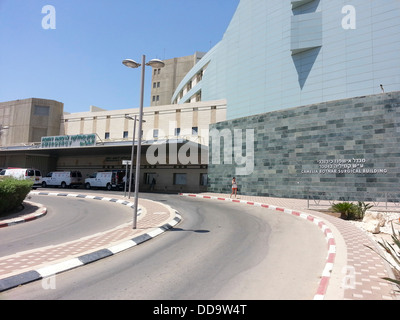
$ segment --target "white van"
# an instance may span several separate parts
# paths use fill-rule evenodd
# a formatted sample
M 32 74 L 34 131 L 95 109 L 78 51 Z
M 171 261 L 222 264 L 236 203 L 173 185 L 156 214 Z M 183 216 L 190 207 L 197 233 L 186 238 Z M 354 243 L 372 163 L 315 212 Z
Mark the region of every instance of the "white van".
M 114 171 L 115 172 L 96 172 L 91 175 L 87 178 L 85 180 L 85 187 L 86 189 L 97 188 L 106 188 L 107 190 L 111 190 L 114 188 L 122 188 L 122 184 L 118 176 L 118 173 Z
M 60 186 L 61 188 L 72 187 L 78 187 L 83 184 L 83 180 L 82 175 L 80 171 L 66 171 L 64 172 L 52 172 L 48 173 L 45 177 L 42 178 L 42 187 L 53 186 Z
M 42 182 L 42 180 L 41 171 L 36 169 L 20 168 L 7 168 L 9 169 L 4 169 L 0 172 L 0 176 L 7 176 L 12 177 L 19 180 L 30 180 L 34 182 L 34 187 L 36 187 L 41 186 Z

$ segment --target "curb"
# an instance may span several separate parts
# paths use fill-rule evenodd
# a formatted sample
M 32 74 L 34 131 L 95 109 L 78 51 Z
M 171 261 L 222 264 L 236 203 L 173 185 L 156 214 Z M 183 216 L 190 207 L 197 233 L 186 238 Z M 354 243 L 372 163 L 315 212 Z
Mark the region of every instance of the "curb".
M 154 229 L 146 233 L 107 248 L 97 250 L 91 253 L 86 254 L 58 263 L 53 264 L 34 270 L 27 271 L 20 274 L 14 275 L 6 278 L 0 279 L 0 292 L 2 292 L 28 283 L 47 278 L 66 271 L 89 264 L 94 262 L 111 256 L 138 245 L 154 238 L 178 224 L 182 219 L 179 213 L 175 209 L 169 208 L 175 211 L 175 218 L 162 226 Z M 65 196 L 72 196 L 76 197 L 110 201 L 126 205 L 131 204 L 133 207 L 133 204 L 129 202 L 121 200 L 95 196 L 91 196 L 68 194 L 44 193 L 34 193 L 35 194 Z
M 108 201 L 117 203 L 128 206 L 134 209 L 134 203 L 124 200 L 106 197 L 102 197 L 98 196 L 81 194 L 67 193 L 59 193 L 45 192 L 31 191 L 28 195 L 47 195 L 51 196 L 83 198 L 97 200 Z M 39 212 L 39 211 L 34 214 L 26 216 L 25 218 L 10 219 L 12 222 L 0 223 L 0 228 L 7 227 L 17 224 L 31 221 L 41 217 L 47 214 L 47 208 L 45 208 Z M 142 213 L 142 209 L 138 207 L 138 217 Z
M 40 192 L 36 191 L 34 192 L 30 192 L 30 195 L 45 195 L 52 196 L 67 197 L 71 197 L 85 199 L 99 200 L 112 202 L 117 203 L 128 206 L 129 207 L 134 208 L 134 203 L 129 201 L 113 198 L 100 196 L 90 195 L 75 193 L 60 193 L 44 192 Z M 139 216 L 141 212 L 141 208 L 138 208 L 138 214 Z
M 18 224 L 27 222 L 35 220 L 44 216 L 47 214 L 47 208 L 41 207 L 43 208 L 38 209 L 35 213 L 28 215 L 23 218 L 21 218 L 9 219 L 10 222 L 6 222 L 0 223 L 0 228 L 2 228 L 12 226 Z
M 263 203 L 221 197 L 193 194 L 180 193 L 179 195 L 183 196 L 224 201 L 229 201 L 231 202 L 257 206 L 284 213 L 290 214 L 304 219 L 304 220 L 312 222 L 315 225 L 324 233 L 328 246 L 328 253 L 324 270 L 323 270 L 320 282 L 316 293 L 314 296 L 313 300 L 323 300 L 326 294 L 328 286 L 335 260 L 336 256 L 336 242 L 332 232 L 322 219 L 313 216 L 307 213 L 302 212 L 267 204 Z

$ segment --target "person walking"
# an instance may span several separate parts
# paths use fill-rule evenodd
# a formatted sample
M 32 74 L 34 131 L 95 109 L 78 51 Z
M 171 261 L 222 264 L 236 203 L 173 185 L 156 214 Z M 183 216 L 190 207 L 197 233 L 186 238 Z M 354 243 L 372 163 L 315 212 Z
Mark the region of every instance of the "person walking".
M 150 187 L 150 190 L 153 191 L 155 186 L 156 182 L 155 178 L 153 177 Z
M 230 196 L 230 199 L 234 193 L 236 199 L 237 195 L 237 191 L 238 187 L 237 184 L 236 179 L 237 178 L 233 177 L 232 182 L 232 192 Z

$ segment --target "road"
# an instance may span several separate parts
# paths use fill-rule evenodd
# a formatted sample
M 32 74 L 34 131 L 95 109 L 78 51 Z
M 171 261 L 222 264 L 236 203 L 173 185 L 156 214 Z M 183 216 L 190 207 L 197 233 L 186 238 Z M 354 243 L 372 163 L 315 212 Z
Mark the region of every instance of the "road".
M 232 203 L 182 197 L 171 195 L 143 194 L 148 198 L 166 203 L 180 212 L 184 221 L 173 229 L 150 241 L 106 259 L 57 275 L 54 281 L 54 289 L 44 290 L 41 280 L 0 294 L 0 299 L 129 299 L 164 300 L 251 299 L 310 300 L 315 295 L 326 260 L 327 248 L 326 242 L 322 234 L 316 226 L 300 218 L 262 208 Z
M 47 209 L 46 217 L 29 222 L 1 229 L 0 235 L 1 239 L 0 246 L 0 257 L 10 255 L 19 252 L 38 248 L 50 245 L 54 245 L 78 239 L 85 236 L 108 230 L 132 220 L 132 209 L 125 206 L 113 204 L 103 201 L 65 197 L 43 196 L 32 196 L 30 201 L 43 204 Z

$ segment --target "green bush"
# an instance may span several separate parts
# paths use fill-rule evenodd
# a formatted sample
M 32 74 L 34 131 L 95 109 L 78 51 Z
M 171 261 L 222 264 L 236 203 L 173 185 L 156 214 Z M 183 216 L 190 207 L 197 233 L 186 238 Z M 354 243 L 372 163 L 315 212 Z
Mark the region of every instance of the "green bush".
M 372 205 L 361 202 L 359 200 L 357 205 L 352 203 L 346 202 L 338 203 L 333 205 L 331 208 L 332 211 L 336 212 L 341 214 L 341 218 L 348 220 L 358 220 L 363 219 L 365 213 L 368 209 L 372 208 Z
M 341 202 L 343 203 L 339 203 L 332 205 L 331 210 L 334 212 L 340 213 L 341 214 L 341 218 L 348 220 L 353 220 L 354 218 L 358 213 L 358 207 L 355 205 L 351 203 L 347 202 Z
M 17 180 L 12 178 L 0 179 L 0 215 L 3 215 L 19 207 L 22 203 L 30 191 L 32 187 L 33 183 L 32 181 L 24 180 Z
M 373 207 L 373 205 L 358 201 L 358 207 L 360 218 L 361 219 L 363 219 L 366 211 Z

